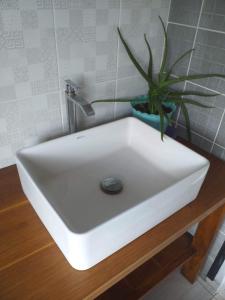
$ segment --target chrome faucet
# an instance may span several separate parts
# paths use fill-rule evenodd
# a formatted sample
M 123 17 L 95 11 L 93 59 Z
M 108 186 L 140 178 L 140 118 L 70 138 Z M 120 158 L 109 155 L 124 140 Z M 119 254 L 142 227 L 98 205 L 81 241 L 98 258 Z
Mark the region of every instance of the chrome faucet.
M 86 116 L 90 117 L 95 115 L 95 113 L 90 103 L 78 94 L 80 89 L 73 81 L 69 80 L 65 80 L 66 84 L 66 88 L 65 92 L 67 105 L 67 109 L 69 125 L 69 129 L 70 133 L 76 132 L 78 128 L 77 121 L 77 105 L 79 106 L 81 110 Z

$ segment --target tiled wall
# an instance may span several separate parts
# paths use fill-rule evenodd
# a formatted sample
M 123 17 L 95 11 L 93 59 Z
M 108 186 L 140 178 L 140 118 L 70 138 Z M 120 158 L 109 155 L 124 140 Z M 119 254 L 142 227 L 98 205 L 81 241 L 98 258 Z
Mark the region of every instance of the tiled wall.
M 0 0 L 0 168 L 14 163 L 14 154 L 17 149 L 29 144 L 34 140 L 43 140 L 65 133 L 67 129 L 67 123 L 63 91 L 64 87 L 63 79 L 70 78 L 80 85 L 85 96 L 90 99 L 137 95 L 144 92 L 147 87 L 131 64 L 122 46 L 119 42 L 116 27 L 121 26 L 123 33 L 135 49 L 136 54 L 145 65 L 146 61 L 142 58 L 147 54 L 143 39 L 143 32 L 148 33 L 156 60 L 156 68 L 159 61 L 162 47 L 161 30 L 158 18 L 158 14 L 167 22 L 170 1 L 166 0 Z M 88 119 L 79 118 L 81 128 L 108 121 L 127 115 L 129 111 L 128 105 L 108 104 L 95 104 L 96 117 Z
M 36 139 L 42 140 L 63 134 L 68 130 L 63 92 L 65 78 L 70 78 L 79 84 L 85 97 L 89 99 L 140 95 L 147 87 L 130 62 L 119 40 L 115 28 L 119 25 L 138 57 L 146 65 L 147 53 L 143 40 L 143 32 L 147 33 L 152 45 L 156 70 L 161 58 L 162 40 L 161 28 L 158 19 L 158 14 L 167 22 L 170 0 L 0 0 L 0 168 L 13 164 L 15 151 Z M 172 0 L 171 5 L 168 28 L 170 40 L 170 61 L 187 49 L 196 47 L 194 54 L 183 62 L 175 72 L 185 74 L 201 72 L 225 72 L 225 9 L 224 0 Z M 195 143 L 225 160 L 225 82 L 219 78 L 185 83 L 184 89 L 206 90 L 224 93 L 212 99 L 201 99 L 206 103 L 213 103 L 215 109 L 205 110 L 194 107 L 190 107 L 194 143 Z M 81 128 L 109 121 L 129 114 L 129 106 L 122 104 L 95 104 L 96 117 L 89 119 L 80 118 Z M 209 265 L 224 237 L 225 229 L 224 225 L 215 243 L 205 268 Z M 183 119 L 180 114 L 178 121 L 180 135 L 184 134 Z
M 178 55 L 191 48 L 195 48 L 193 54 L 184 60 L 175 70 L 174 75 L 179 75 L 201 73 L 221 73 L 225 74 L 225 4 L 224 0 L 172 0 L 170 10 L 168 28 L 170 43 L 170 61 L 174 60 Z M 225 80 L 215 78 L 211 79 L 186 82 L 183 88 L 189 90 L 220 93 L 223 94 L 212 98 L 197 98 L 203 103 L 215 106 L 211 109 L 205 109 L 193 106 L 189 106 L 191 125 L 193 132 L 193 142 L 202 148 L 225 160 L 225 118 L 224 114 L 225 104 Z M 205 265 L 203 272 L 205 274 L 208 270 L 210 266 L 225 238 L 225 222 L 218 235 Z M 184 121 L 183 117 L 180 113 L 178 116 L 178 133 L 185 138 L 186 132 L 184 126 Z M 225 275 L 220 273 L 217 279 L 219 283 Z

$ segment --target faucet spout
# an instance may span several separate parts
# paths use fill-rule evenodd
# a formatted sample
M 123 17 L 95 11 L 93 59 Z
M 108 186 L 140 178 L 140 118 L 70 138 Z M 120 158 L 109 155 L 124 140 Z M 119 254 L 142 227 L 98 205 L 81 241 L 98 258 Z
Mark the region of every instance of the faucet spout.
M 95 112 L 90 103 L 85 99 L 79 95 L 79 88 L 73 81 L 69 80 L 65 80 L 66 84 L 65 96 L 66 98 L 67 107 L 68 121 L 69 129 L 70 133 L 73 133 L 78 131 L 77 116 L 77 106 L 79 106 L 81 110 L 84 114 L 85 116 L 90 117 L 95 115 Z
M 95 114 L 95 112 L 91 104 L 85 99 L 79 95 L 78 94 L 79 88 L 75 83 L 70 80 L 65 80 L 66 84 L 66 92 L 65 90 L 67 101 L 71 101 L 75 106 L 77 104 L 81 109 L 83 113 L 87 116 L 94 116 Z
M 95 113 L 90 103 L 89 103 L 82 97 L 76 94 L 69 94 L 71 95 L 67 95 L 67 99 L 72 102 L 76 105 L 76 104 L 79 105 L 79 106 L 84 114 L 89 117 L 90 116 L 94 116 L 95 114 Z

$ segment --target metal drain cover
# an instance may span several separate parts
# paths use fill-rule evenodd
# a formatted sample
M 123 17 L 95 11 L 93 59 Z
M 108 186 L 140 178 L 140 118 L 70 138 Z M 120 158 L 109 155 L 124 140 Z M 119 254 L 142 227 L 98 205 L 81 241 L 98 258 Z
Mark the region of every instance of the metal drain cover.
M 106 178 L 105 178 L 101 181 L 100 186 L 103 192 L 107 193 L 108 194 L 117 194 L 121 192 L 123 188 L 123 185 L 120 179 L 113 177 L 108 177 Z

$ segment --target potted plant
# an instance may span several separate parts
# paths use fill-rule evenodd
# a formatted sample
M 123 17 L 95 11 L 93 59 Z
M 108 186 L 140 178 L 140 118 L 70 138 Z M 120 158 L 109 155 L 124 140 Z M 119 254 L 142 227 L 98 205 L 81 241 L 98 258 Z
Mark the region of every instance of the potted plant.
M 147 81 L 149 89 L 147 94 L 133 99 L 112 99 L 96 100 L 91 103 L 110 102 L 131 102 L 132 110 L 134 116 L 149 124 L 155 128 L 160 130 L 162 139 L 167 126 L 173 124 L 172 115 L 179 106 L 183 114 L 186 124 L 187 132 L 189 140 L 191 139 L 190 123 L 188 111 L 186 104 L 194 105 L 206 108 L 212 108 L 212 106 L 205 105 L 195 100 L 184 98 L 189 95 L 194 95 L 202 97 L 212 97 L 219 94 L 211 94 L 193 91 L 178 91 L 171 88 L 174 84 L 186 81 L 187 80 L 193 80 L 214 77 L 220 77 L 225 78 L 225 75 L 216 73 L 208 74 L 201 74 L 187 75 L 175 77 L 171 77 L 174 68 L 182 59 L 191 54 L 194 49 L 190 49 L 184 53 L 167 69 L 168 45 L 168 38 L 164 22 L 162 21 L 161 17 L 159 17 L 164 33 L 164 43 L 163 56 L 159 72 L 156 77 L 153 74 L 153 58 L 151 48 L 145 33 L 144 38 L 149 54 L 149 60 L 148 69 L 145 71 L 137 60 L 131 50 L 124 38 L 119 28 L 117 28 L 119 36 L 123 45 L 124 46 L 129 57 L 140 74 Z

